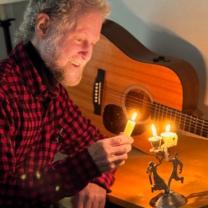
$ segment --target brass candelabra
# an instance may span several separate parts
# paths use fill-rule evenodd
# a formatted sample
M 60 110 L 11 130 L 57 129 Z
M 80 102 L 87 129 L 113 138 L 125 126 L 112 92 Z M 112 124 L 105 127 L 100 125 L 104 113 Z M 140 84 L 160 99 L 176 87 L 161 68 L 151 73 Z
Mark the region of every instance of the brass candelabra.
M 150 150 L 154 155 L 157 161 L 157 162 L 150 161 L 147 168 L 146 172 L 148 174 L 152 192 L 159 190 L 163 191 L 157 195 L 150 200 L 150 204 L 152 207 L 161 208 L 177 208 L 186 204 L 187 200 L 184 196 L 176 192 L 171 189 L 171 184 L 172 180 L 180 181 L 182 183 L 184 182 L 184 178 L 181 174 L 183 169 L 183 163 L 178 157 L 177 153 L 174 153 L 173 155 L 169 153 L 169 148 L 170 148 L 177 145 L 177 142 L 178 138 L 176 134 L 173 137 L 173 133 L 171 137 L 170 137 L 166 140 L 167 137 L 159 136 L 154 136 L 150 138 L 149 137 L 150 144 L 151 142 L 152 147 Z M 158 167 L 164 162 L 168 162 L 172 164 L 172 170 L 170 174 L 169 178 L 167 182 L 160 176 L 158 172 Z

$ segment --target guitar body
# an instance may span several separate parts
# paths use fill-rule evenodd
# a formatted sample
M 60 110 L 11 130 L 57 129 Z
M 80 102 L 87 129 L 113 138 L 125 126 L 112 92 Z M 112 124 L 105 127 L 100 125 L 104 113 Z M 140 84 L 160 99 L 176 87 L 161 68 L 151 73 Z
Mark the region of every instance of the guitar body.
M 149 103 L 156 102 L 174 109 L 184 112 L 192 113 L 196 109 L 196 105 L 198 97 L 198 82 L 194 70 L 187 62 L 169 57 L 158 56 L 147 49 L 129 33 L 120 26 L 111 21 L 107 21 L 103 27 L 101 39 L 94 49 L 93 57 L 86 67 L 81 83 L 76 87 L 72 88 L 68 88 L 69 95 L 80 108 L 85 116 L 89 118 L 101 131 L 105 136 L 111 136 L 122 131 L 128 118 L 130 117 L 132 111 L 139 111 L 136 129 L 133 135 L 135 141 L 134 146 L 145 152 L 149 152 L 150 145 L 147 139 L 151 134 L 149 126 L 153 122 L 147 109 L 139 101 L 141 97 Z M 94 114 L 93 98 L 93 87 L 99 69 L 105 70 L 105 76 L 102 93 L 101 104 L 101 110 L 100 115 Z M 109 111 L 109 115 L 105 107 L 110 105 L 118 108 L 118 113 Z M 115 131 L 109 131 L 105 125 L 115 126 Z M 108 116 L 113 116 L 112 118 L 108 120 Z M 118 127 L 115 125 L 120 122 Z

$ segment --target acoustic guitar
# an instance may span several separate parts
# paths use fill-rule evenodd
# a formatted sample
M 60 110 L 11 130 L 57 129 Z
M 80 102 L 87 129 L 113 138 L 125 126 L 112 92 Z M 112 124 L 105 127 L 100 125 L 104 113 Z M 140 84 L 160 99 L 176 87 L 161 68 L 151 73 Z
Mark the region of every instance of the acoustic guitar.
M 119 133 L 123 131 L 126 123 L 133 111 L 137 111 L 139 115 L 137 120 L 137 124 L 133 134 L 135 140 L 134 146 L 145 152 L 149 152 L 150 146 L 148 139 L 151 134 L 150 124 L 154 123 L 158 126 L 158 131 L 164 131 L 165 124 L 170 123 L 174 131 L 181 130 L 192 133 L 206 139 L 208 138 L 208 121 L 201 119 L 196 115 L 197 110 L 198 90 L 198 81 L 194 68 L 188 63 L 179 59 L 158 55 L 150 51 L 127 31 L 115 22 L 108 20 L 103 24 L 101 39 L 94 49 L 93 57 L 86 67 L 81 83 L 76 87 L 68 89 L 69 94 L 75 102 L 81 109 L 84 115 L 88 117 L 106 136 L 111 136 Z

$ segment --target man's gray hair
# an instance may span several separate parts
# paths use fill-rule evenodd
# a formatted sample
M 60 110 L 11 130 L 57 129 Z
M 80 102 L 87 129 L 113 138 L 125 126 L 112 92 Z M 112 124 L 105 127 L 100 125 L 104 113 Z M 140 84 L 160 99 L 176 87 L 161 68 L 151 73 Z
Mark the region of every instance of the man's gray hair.
M 110 12 L 110 7 L 107 1 L 108 0 L 30 0 L 24 14 L 23 22 L 22 22 L 16 35 L 16 39 L 15 42 L 17 42 L 21 41 L 26 42 L 30 40 L 33 36 L 34 35 L 37 16 L 40 13 L 46 13 L 50 18 L 55 20 L 57 24 L 56 25 L 57 27 L 62 25 L 62 26 L 66 23 L 74 23 L 77 17 L 78 17 L 86 13 L 91 10 L 95 10 L 99 11 L 103 14 L 104 20 Z

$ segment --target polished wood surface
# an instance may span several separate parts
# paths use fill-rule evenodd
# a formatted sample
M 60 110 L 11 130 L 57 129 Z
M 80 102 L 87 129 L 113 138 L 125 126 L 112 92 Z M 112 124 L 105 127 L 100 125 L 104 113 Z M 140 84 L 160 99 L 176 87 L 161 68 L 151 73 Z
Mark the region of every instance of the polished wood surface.
M 189 136 L 185 136 L 179 135 L 179 142 L 178 146 L 176 150 L 178 153 L 178 158 L 182 161 L 184 165 L 182 175 L 185 179 L 183 184 L 178 181 L 172 181 L 171 185 L 171 189 L 187 197 L 188 203 L 183 208 L 193 208 L 208 207 L 208 150 L 208 141 L 194 138 Z M 112 191 L 108 196 L 108 198 L 111 202 L 127 208 L 150 207 L 149 203 L 150 199 L 160 193 L 160 191 L 151 192 L 151 188 L 146 170 L 149 162 L 152 161 L 156 161 L 153 155 L 143 153 L 137 149 L 133 149 L 129 156 L 126 164 L 119 168 L 116 174 L 116 180 L 113 186 Z M 172 168 L 170 162 L 164 161 L 160 167 L 159 165 L 159 175 L 167 181 L 170 175 L 171 169 Z

